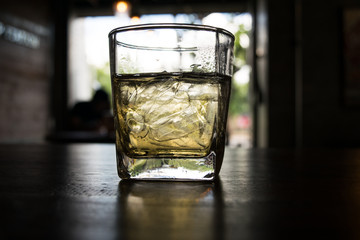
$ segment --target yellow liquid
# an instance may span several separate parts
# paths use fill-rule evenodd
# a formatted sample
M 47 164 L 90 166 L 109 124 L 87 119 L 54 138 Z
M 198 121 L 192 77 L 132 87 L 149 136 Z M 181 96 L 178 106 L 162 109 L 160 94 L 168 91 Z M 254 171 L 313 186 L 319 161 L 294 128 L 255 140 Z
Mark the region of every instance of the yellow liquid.
M 113 79 L 113 94 L 117 151 L 133 161 L 121 164 L 129 168 L 134 165 L 137 159 L 153 159 L 166 158 L 171 161 L 175 158 L 179 159 L 196 158 L 204 157 L 217 150 L 220 144 L 217 138 L 223 138 L 226 124 L 227 105 L 230 89 L 230 77 L 211 74 L 177 73 L 162 73 L 158 74 L 148 74 L 117 76 Z M 163 163 L 154 162 L 154 168 Z

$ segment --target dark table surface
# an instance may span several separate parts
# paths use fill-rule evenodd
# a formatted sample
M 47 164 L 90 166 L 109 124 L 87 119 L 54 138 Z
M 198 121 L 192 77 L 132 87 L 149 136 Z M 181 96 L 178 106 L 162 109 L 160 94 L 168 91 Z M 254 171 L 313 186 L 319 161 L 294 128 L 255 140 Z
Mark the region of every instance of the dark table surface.
M 245 149 L 227 148 L 220 179 L 215 182 L 121 182 L 116 173 L 114 144 L 12 144 L 0 146 L 0 239 L 185 239 L 316 239 L 360 239 L 360 150 L 353 149 L 343 150 L 320 149 L 315 150 Z

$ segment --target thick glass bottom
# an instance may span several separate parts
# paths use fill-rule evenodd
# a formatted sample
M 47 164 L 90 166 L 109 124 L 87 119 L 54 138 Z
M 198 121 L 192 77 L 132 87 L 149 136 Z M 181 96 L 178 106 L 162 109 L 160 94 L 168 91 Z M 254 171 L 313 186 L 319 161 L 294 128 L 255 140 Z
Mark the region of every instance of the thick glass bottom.
M 168 158 L 164 157 L 154 158 L 130 158 L 122 154 L 118 154 L 118 173 L 121 179 L 147 180 L 180 181 L 210 181 L 214 180 L 215 174 L 216 156 L 214 151 L 207 156 L 202 158 Z

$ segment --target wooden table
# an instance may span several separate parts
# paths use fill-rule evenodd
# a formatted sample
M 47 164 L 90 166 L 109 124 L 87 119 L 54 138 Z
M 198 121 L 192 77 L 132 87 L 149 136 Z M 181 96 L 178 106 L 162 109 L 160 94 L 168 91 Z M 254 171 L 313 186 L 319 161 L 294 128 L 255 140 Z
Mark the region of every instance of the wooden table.
M 272 150 L 228 148 L 219 180 L 213 183 L 192 182 L 121 182 L 116 173 L 114 144 L 22 144 L 0 145 L 0 239 L 102 239 L 182 239 L 186 240 L 200 239 L 360 239 L 360 150 Z

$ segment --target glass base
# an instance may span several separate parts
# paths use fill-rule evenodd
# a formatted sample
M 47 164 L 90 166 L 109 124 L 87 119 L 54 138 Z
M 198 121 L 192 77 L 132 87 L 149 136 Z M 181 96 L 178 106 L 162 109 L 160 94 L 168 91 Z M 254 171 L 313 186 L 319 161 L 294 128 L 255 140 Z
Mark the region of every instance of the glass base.
M 215 170 L 216 156 L 214 151 L 207 156 L 202 158 L 168 158 L 164 157 L 154 158 L 132 158 L 128 157 L 123 154 L 118 154 L 118 173 L 121 179 L 148 180 L 178 181 L 212 181 L 215 177 Z

